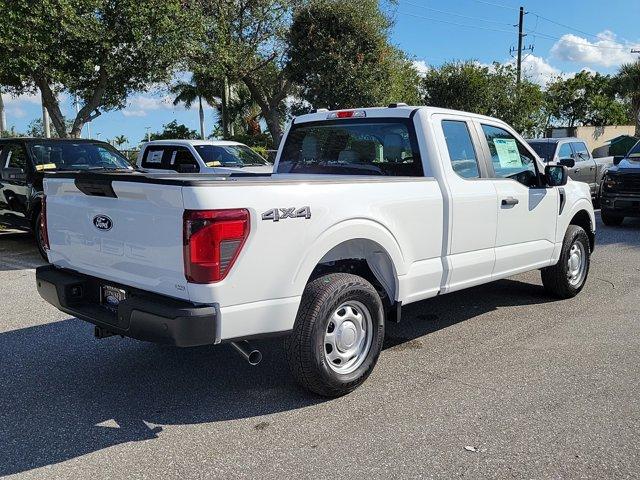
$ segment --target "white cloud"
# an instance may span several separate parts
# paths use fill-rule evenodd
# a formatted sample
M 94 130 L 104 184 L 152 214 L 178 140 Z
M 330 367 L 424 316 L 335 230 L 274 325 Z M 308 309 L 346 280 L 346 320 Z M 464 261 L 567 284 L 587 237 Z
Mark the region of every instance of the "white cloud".
M 423 76 L 428 72 L 430 68 L 428 64 L 427 64 L 425 60 L 414 60 L 412 63 L 414 67 L 422 77 Z
M 639 48 L 640 44 L 634 44 L 627 41 L 618 41 L 615 34 L 611 31 L 605 30 L 597 35 L 597 40 L 593 41 L 571 34 L 565 34 L 555 43 L 551 49 L 551 55 L 561 60 L 578 63 L 609 68 L 618 66 L 624 63 L 628 63 L 636 60 L 636 56 L 630 52 L 632 48 Z
M 559 75 L 563 75 L 560 70 L 552 66 L 543 58 L 533 55 L 528 55 L 522 59 L 522 73 L 523 77 L 529 79 L 531 82 L 536 83 L 544 87 L 550 81 Z M 507 63 L 515 64 L 515 60 L 511 60 Z
M 6 109 L 7 115 L 14 118 L 23 118 L 27 115 L 26 111 L 22 108 L 18 106 L 13 106 Z
M 30 104 L 41 105 L 40 93 L 28 94 L 24 94 L 16 96 L 7 93 L 3 93 L 2 96 L 3 101 L 6 107 L 13 105 Z

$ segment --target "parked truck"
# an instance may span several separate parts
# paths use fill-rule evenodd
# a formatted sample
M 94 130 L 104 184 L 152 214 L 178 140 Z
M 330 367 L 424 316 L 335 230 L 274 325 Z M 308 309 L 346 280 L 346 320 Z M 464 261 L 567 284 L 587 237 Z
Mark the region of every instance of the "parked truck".
M 513 129 L 498 119 L 443 109 L 395 105 L 385 108 L 317 112 L 295 118 L 281 143 L 272 177 L 243 177 L 133 172 L 59 172 L 46 177 L 42 227 L 51 264 L 36 270 L 39 295 L 64 312 L 94 324 L 97 336 L 118 335 L 183 347 L 230 342 L 255 364 L 261 355 L 246 342 L 263 336 L 282 335 L 290 371 L 300 384 L 318 394 L 331 397 L 346 394 L 364 382 L 375 365 L 382 348 L 386 321 L 399 322 L 404 305 L 539 268 L 546 291 L 560 298 L 574 297 L 585 286 L 595 239 L 595 220 L 588 185 L 568 180 L 566 166 L 541 164 L 533 150 Z
M 592 197 L 596 206 L 599 206 L 600 200 L 602 180 L 605 172 L 613 165 L 613 157 L 594 158 L 592 153 L 588 151 L 586 141 L 573 137 L 559 138 L 529 139 L 528 142 L 545 163 L 556 163 L 568 167 L 570 178 L 576 181 L 583 182 L 589 185 Z
M 614 226 L 621 225 L 625 217 L 640 217 L 640 141 L 624 156 L 614 158 L 614 165 L 606 172 L 602 182 L 601 211 L 601 217 L 605 225 Z

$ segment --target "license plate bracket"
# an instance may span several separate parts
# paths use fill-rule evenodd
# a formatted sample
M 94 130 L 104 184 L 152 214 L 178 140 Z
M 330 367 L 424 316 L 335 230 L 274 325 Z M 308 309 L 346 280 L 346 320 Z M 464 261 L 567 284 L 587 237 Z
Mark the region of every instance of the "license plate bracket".
M 119 304 L 127 298 L 127 293 L 125 290 L 109 285 L 102 285 L 100 288 L 100 304 L 104 307 L 112 311 L 117 311 Z

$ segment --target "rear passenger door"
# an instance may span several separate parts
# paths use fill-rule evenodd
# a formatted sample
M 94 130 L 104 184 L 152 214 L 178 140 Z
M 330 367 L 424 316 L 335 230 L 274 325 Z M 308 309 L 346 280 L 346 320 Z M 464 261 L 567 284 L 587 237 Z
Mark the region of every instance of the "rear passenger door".
M 498 212 L 496 190 L 481 159 L 482 153 L 480 141 L 471 119 L 464 116 L 438 114 L 433 116 L 436 140 L 441 157 L 443 171 L 441 176 L 446 185 L 443 191 L 445 195 L 445 252 L 443 256 L 448 273 L 441 286 L 442 293 L 457 290 L 490 281 L 495 261 L 495 244 Z
M 557 188 L 548 188 L 543 185 L 540 176 L 541 166 L 537 163 L 535 154 L 512 130 L 504 125 L 487 120 L 475 124 L 479 134 L 483 136 L 483 147 L 484 157 L 497 194 L 497 226 L 495 244 L 495 266 L 493 272 L 493 279 L 503 278 L 519 272 L 547 266 L 552 258 L 555 242 L 556 227 L 559 211 L 559 194 Z

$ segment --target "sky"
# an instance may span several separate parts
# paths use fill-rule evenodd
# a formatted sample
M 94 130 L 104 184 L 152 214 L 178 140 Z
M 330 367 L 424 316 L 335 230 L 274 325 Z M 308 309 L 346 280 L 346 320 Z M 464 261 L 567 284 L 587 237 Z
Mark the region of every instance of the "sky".
M 631 48 L 640 49 L 640 30 L 637 25 L 640 14 L 640 0 L 611 0 L 605 3 L 593 0 L 528 1 L 523 3 L 514 0 L 398 0 L 391 40 L 412 58 L 417 68 L 422 71 L 450 60 L 476 60 L 482 64 L 515 62 L 509 50 L 517 46 L 518 9 L 522 5 L 527 13 L 524 18 L 525 46 L 534 48 L 527 51 L 523 63 L 524 74 L 541 85 L 557 75 L 568 75 L 586 69 L 603 73 L 615 73 L 619 65 L 639 58 L 640 54 L 631 54 Z M 91 138 L 112 139 L 118 135 L 126 135 L 132 148 L 142 140 L 148 128 L 153 132 L 162 130 L 162 125 L 175 119 L 195 130 L 199 129 L 197 107 L 190 110 L 172 104 L 172 99 L 165 90 L 155 90 L 131 95 L 124 110 L 105 112 L 91 123 L 90 130 Z M 42 115 L 39 95 L 15 97 L 4 94 L 8 127 L 15 126 L 17 131 L 25 131 L 29 123 Z M 73 100 L 63 95 L 61 99 L 65 115 L 74 115 Z M 216 119 L 215 112 L 210 108 L 205 111 L 207 131 L 212 131 Z M 88 137 L 89 129 L 85 126 L 82 137 Z

